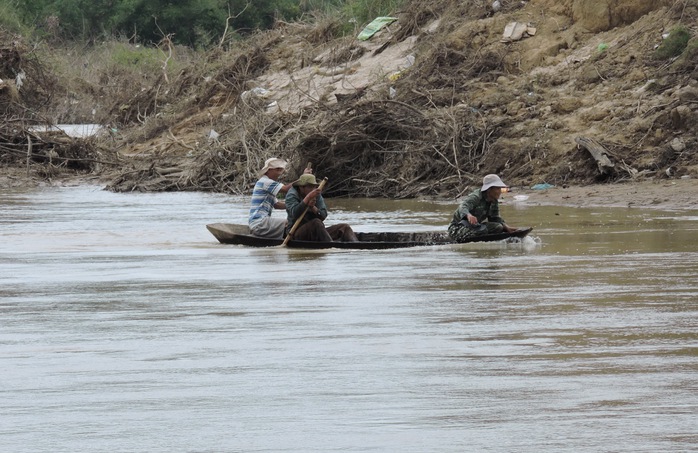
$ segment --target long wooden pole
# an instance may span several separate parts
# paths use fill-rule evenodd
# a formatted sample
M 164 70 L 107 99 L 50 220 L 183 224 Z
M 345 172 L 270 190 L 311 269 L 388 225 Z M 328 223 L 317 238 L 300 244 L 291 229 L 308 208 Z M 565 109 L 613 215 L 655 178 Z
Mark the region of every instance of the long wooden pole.
M 30 173 L 30 162 L 32 154 L 32 141 L 30 136 L 27 136 L 28 142 L 26 158 L 26 173 L 28 177 Z
M 303 212 L 301 216 L 299 216 L 281 245 L 282 247 L 286 246 L 301 223 L 307 212 L 310 207 L 311 206 L 307 206 Z M 324 178 L 319 185 L 321 193 L 329 178 Z

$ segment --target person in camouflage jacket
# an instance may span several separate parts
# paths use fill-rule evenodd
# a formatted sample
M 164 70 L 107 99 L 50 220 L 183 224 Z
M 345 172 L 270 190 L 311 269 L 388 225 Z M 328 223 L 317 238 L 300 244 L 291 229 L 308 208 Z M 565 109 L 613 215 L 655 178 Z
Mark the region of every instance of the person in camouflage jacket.
M 462 242 L 475 236 L 505 232 L 512 233 L 518 229 L 508 226 L 500 214 L 498 201 L 503 191 L 507 187 L 496 174 L 488 174 L 483 179 L 482 187 L 467 195 L 455 212 L 448 228 L 448 234 L 455 242 Z

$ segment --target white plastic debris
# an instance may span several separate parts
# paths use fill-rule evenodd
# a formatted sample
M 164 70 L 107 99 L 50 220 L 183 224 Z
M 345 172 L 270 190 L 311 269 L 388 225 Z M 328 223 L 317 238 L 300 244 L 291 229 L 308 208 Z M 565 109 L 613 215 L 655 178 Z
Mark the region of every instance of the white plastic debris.
M 261 87 L 256 87 L 252 89 L 245 91 L 241 94 L 241 98 L 246 101 L 253 97 L 262 98 L 266 98 L 270 93 L 269 91 Z
M 93 136 L 103 130 L 103 126 L 98 124 L 56 124 L 58 125 L 44 126 L 33 126 L 29 128 L 30 131 L 38 133 L 57 132 L 64 132 L 67 136 L 75 138 L 83 138 Z
M 22 87 L 26 78 L 26 73 L 23 71 L 22 71 L 17 74 L 15 81 L 16 86 L 18 90 Z

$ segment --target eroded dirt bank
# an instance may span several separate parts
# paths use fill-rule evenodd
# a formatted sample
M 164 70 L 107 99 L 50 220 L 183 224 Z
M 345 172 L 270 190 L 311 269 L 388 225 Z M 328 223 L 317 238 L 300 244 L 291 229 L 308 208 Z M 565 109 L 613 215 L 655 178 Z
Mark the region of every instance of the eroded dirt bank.
M 113 191 L 200 190 L 247 194 L 263 161 L 274 154 L 291 161 L 290 178 L 311 160 L 318 175 L 330 178 L 329 196 L 410 197 L 454 197 L 489 173 L 498 173 L 513 186 L 528 187 L 540 183 L 583 188 L 591 184 L 619 184 L 618 198 L 629 183 L 649 192 L 689 185 L 698 178 L 698 47 L 697 43 L 698 3 L 694 0 L 561 0 L 501 1 L 501 9 L 494 11 L 490 2 L 415 1 L 395 16 L 399 19 L 367 41 L 333 37 L 333 20 L 309 24 L 283 24 L 243 45 L 211 53 L 207 64 L 194 66 L 165 78 L 161 73 L 133 84 L 120 84 L 103 119 L 115 131 L 100 141 L 65 148 L 35 140 L 34 178 L 56 181 L 60 176 L 55 164 L 65 155 L 85 164 L 76 170 L 86 178 L 98 177 Z M 678 26 L 693 36 L 682 53 L 665 59 L 655 55 Z M 3 164 L 22 168 L 25 136 L 2 139 L 17 148 L 13 158 L 3 154 Z M 89 104 L 105 93 L 96 81 L 86 81 L 82 101 Z M 511 23 L 523 25 L 527 33 L 505 40 L 504 32 Z M 22 93 L 9 90 L 12 107 L 21 101 Z M 651 206 L 656 198 L 671 203 L 675 196 L 658 195 L 647 200 Z M 551 196 L 570 189 L 549 190 Z

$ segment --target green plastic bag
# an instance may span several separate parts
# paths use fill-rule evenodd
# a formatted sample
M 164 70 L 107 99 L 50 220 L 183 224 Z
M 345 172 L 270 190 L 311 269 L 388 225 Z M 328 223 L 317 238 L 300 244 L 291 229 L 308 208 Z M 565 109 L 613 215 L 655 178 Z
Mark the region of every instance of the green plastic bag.
M 357 37 L 357 39 L 362 40 L 368 40 L 376 33 L 382 28 L 388 25 L 397 20 L 397 18 L 395 17 L 381 16 L 383 17 L 377 17 L 362 30 Z

